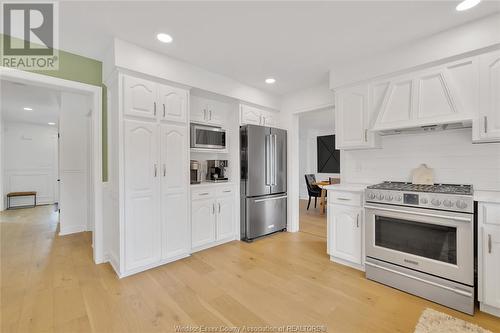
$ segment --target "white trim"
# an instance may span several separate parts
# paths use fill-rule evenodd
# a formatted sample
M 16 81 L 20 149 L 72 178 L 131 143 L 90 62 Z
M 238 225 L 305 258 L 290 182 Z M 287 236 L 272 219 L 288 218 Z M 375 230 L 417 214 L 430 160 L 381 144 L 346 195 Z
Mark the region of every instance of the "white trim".
M 89 231 L 87 227 L 87 225 L 77 225 L 79 226 L 74 226 L 63 228 L 60 229 L 59 236 L 62 236 L 80 232 Z
M 92 133 L 94 134 L 92 138 L 92 160 L 93 168 L 92 172 L 93 192 L 93 205 L 94 209 L 93 216 L 94 227 L 93 238 L 93 257 L 96 264 L 104 262 L 103 247 L 102 202 L 102 131 L 101 127 L 102 115 L 102 87 L 35 73 L 27 72 L 5 67 L 0 67 L 0 79 L 10 81 L 24 83 L 37 86 L 47 87 L 55 89 L 87 94 L 92 97 Z

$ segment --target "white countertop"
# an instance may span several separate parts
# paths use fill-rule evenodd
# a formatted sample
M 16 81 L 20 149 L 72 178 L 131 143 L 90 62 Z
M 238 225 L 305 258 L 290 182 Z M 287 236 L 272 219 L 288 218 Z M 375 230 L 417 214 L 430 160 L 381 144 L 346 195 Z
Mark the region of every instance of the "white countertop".
M 490 191 L 474 190 L 474 201 L 485 202 L 500 203 L 500 191 Z
M 359 192 L 363 192 L 366 188 L 368 186 L 372 184 L 352 183 L 342 183 L 340 184 L 335 184 L 324 186 L 324 189 L 331 191 L 335 191 L 336 190 L 340 191 Z
M 198 184 L 190 184 L 191 187 L 196 187 L 213 186 L 222 186 L 226 185 L 227 186 L 234 185 L 234 183 L 232 182 L 202 182 Z

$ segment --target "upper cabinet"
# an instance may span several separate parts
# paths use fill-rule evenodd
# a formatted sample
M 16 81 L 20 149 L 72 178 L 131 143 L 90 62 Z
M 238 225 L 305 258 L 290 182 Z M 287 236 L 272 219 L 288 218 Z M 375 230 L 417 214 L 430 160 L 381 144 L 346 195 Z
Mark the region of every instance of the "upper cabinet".
M 144 119 L 172 121 L 184 123 L 187 121 L 187 112 L 188 98 L 189 94 L 187 90 L 158 83 L 143 79 L 124 75 L 123 79 L 124 115 L 128 116 L 137 117 Z
M 190 117 L 190 121 L 203 124 L 214 125 L 224 125 L 225 120 L 227 116 L 227 104 L 214 100 L 192 95 L 190 109 L 191 107 Z
M 240 124 L 243 125 L 248 124 L 253 125 L 257 125 L 273 127 L 278 127 L 279 122 L 278 121 L 278 114 L 274 112 L 268 111 L 244 104 L 240 104 Z
M 478 101 L 478 59 L 474 57 L 447 64 L 426 69 L 395 77 L 370 84 L 372 93 L 374 111 L 376 118 L 372 130 L 376 131 L 393 130 L 424 126 L 428 126 L 461 122 L 471 122 L 474 113 L 477 109 Z
M 337 149 L 355 149 L 372 148 L 376 146 L 378 139 L 373 132 L 369 132 L 372 115 L 370 104 L 368 84 L 348 88 L 336 91 L 335 96 L 335 106 L 336 146 Z
M 479 107 L 479 111 L 474 122 L 473 138 L 475 142 L 489 142 L 500 141 L 500 51 L 493 52 L 481 55 L 479 59 L 479 88 L 480 100 Z

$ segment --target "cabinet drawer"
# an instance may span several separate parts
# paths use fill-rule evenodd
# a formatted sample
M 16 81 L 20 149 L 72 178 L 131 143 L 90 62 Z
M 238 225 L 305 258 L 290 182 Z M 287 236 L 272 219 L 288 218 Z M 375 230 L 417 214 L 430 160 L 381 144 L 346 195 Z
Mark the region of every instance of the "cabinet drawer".
M 362 196 L 361 193 L 357 193 L 340 191 L 329 191 L 328 196 L 328 202 L 333 204 L 333 203 L 345 205 L 356 206 L 362 206 L 362 199 L 361 201 Z
M 203 189 L 196 189 L 191 191 L 191 199 L 193 200 L 206 199 L 211 198 L 215 196 L 215 192 L 213 189 L 205 188 Z
M 481 223 L 485 224 L 500 225 L 500 204 L 488 203 L 480 203 L 479 206 L 479 219 Z
M 227 195 L 233 195 L 235 191 L 233 187 L 231 186 L 225 186 L 217 189 L 216 194 L 217 197 Z

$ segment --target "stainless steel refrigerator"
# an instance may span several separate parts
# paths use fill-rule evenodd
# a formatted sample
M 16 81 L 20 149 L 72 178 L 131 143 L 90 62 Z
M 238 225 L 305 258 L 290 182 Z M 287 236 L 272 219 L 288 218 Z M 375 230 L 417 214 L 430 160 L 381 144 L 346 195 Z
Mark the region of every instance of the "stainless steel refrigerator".
M 286 230 L 287 208 L 287 135 L 285 130 L 254 125 L 240 126 L 241 191 L 241 239 L 247 241 L 279 231 Z

